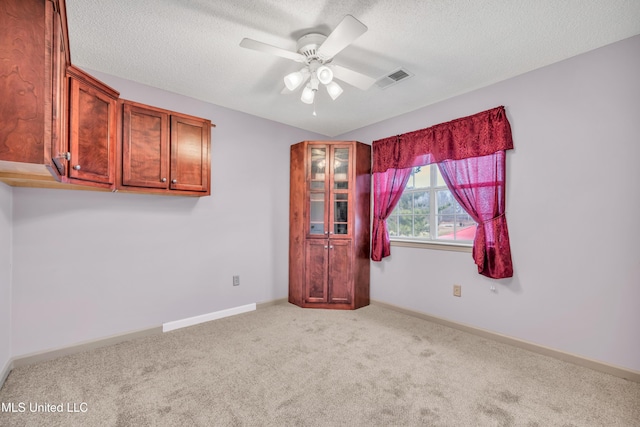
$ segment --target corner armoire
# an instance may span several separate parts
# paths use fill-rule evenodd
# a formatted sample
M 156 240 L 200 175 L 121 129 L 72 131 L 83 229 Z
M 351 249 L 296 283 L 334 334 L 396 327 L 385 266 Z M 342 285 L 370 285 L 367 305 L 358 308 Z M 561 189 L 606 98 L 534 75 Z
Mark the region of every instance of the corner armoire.
M 289 302 L 305 308 L 346 309 L 356 309 L 369 304 L 370 250 L 371 146 L 355 141 L 304 141 L 291 146 L 290 179 Z

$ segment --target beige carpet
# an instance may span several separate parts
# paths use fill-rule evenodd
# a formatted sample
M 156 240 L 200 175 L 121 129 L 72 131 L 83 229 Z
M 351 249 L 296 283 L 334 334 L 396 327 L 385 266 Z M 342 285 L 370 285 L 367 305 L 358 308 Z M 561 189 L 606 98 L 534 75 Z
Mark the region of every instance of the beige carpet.
M 21 402 L 25 412 L 1 412 L 0 422 L 4 426 L 428 426 L 640 426 L 640 384 L 498 343 L 374 305 L 355 311 L 313 310 L 282 304 L 188 328 L 15 369 L 0 392 L 0 402 L 19 410 Z M 63 404 L 63 413 L 41 411 L 51 407 Z

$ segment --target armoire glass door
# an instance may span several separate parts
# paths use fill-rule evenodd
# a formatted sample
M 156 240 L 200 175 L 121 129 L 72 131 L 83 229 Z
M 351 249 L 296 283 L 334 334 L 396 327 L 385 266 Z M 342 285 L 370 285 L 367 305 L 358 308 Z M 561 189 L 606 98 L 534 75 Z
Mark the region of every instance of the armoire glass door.
M 309 236 L 340 237 L 348 237 L 351 233 L 349 219 L 351 181 L 350 164 L 351 148 L 336 146 L 313 146 L 309 147 L 310 164 L 309 195 L 308 232 Z
M 310 163 L 309 196 L 309 235 L 322 236 L 326 234 L 328 229 L 327 225 L 326 204 L 326 183 L 328 179 L 327 160 L 328 154 L 326 146 L 320 147 L 310 147 L 309 152 L 311 159 Z
M 331 227 L 330 234 L 334 237 L 346 236 L 350 234 L 349 225 L 349 216 L 350 202 L 349 198 L 350 186 L 350 148 L 346 147 L 334 147 L 331 154 L 332 170 L 332 185 L 330 190 L 331 210 Z

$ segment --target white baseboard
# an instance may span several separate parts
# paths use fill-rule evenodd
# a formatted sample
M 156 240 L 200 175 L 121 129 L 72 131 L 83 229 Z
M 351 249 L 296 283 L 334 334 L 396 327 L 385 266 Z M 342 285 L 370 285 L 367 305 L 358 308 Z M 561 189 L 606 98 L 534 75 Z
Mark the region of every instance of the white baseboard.
M 264 302 L 257 305 L 255 303 L 216 312 L 174 322 L 168 322 L 161 327 L 159 326 L 143 330 L 135 331 L 101 338 L 76 344 L 71 346 L 47 350 L 15 357 L 6 362 L 5 366 L 0 372 L 0 389 L 9 374 L 14 368 L 54 359 L 60 357 L 119 343 L 125 341 L 158 334 L 183 327 L 238 314 L 266 307 L 287 301 L 284 299 L 280 299 L 271 301 Z
M 199 324 L 202 323 L 227 317 L 243 313 L 256 310 L 256 303 L 245 305 L 193 317 L 175 321 L 164 323 L 162 327 L 163 332 L 167 332 L 178 329 Z
M 609 364 L 570 353 L 504 335 L 491 331 L 483 329 L 420 312 L 386 303 L 372 300 L 370 303 L 383 307 L 446 326 L 516 347 L 588 368 L 632 381 L 640 383 L 640 371 L 637 371 Z
M 70 346 L 47 350 L 23 355 L 10 359 L 2 371 L 0 371 L 0 388 L 3 386 L 6 379 L 11 371 L 15 368 L 49 360 L 98 348 L 152 335 L 161 333 L 160 327 L 152 328 L 124 333 L 78 343 Z
M 261 309 L 276 305 L 282 304 L 286 304 L 288 302 L 288 298 L 284 297 L 286 298 L 280 298 L 259 303 L 256 304 L 257 310 Z
M 155 335 L 161 333 L 160 326 L 151 328 L 119 334 L 82 342 L 69 346 L 32 353 L 23 355 L 13 358 L 12 369 L 65 356 L 74 354 L 107 346 L 134 339 Z
M 6 363 L 4 367 L 0 372 L 0 389 L 2 389 L 3 385 L 9 374 L 13 368 L 13 360 L 9 359 Z

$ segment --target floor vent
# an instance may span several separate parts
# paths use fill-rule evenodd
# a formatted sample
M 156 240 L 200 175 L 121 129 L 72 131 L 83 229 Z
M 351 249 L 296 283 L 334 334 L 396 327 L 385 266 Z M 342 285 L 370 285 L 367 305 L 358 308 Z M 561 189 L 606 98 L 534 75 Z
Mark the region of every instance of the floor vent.
M 402 81 L 414 75 L 413 74 L 404 69 L 400 68 L 395 70 L 387 75 L 379 79 L 376 83 L 377 86 L 383 89 L 385 89 Z

